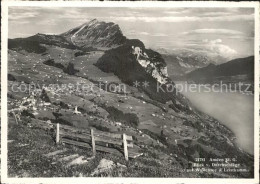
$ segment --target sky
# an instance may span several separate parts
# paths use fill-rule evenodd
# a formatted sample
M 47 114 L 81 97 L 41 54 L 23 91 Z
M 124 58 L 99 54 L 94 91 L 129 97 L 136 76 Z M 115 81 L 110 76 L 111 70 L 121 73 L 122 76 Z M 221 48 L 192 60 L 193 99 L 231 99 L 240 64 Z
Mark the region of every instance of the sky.
M 38 33 L 53 34 L 60 34 L 89 21 L 95 18 L 99 21 L 113 22 L 119 25 L 124 35 L 128 38 L 137 38 L 144 42 L 147 48 L 163 48 L 169 50 L 180 49 L 189 49 L 213 52 L 229 58 L 244 57 L 254 54 L 254 8 L 146 8 L 117 8 L 61 7 L 56 8 L 46 7 L 9 7 L 9 38 L 27 37 Z

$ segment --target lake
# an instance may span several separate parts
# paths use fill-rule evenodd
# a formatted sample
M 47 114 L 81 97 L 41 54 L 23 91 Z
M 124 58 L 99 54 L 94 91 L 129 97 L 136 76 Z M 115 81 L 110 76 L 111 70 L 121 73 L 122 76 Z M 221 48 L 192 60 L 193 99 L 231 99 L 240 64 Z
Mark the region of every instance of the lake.
M 254 95 L 247 95 L 236 92 L 209 92 L 204 88 L 200 89 L 202 90 L 196 92 L 186 91 L 180 92 L 189 99 L 194 106 L 199 110 L 215 118 L 225 125 L 233 131 L 237 138 L 237 142 L 239 147 L 251 154 L 255 153 L 254 152 Z M 175 83 L 179 85 L 184 85 L 183 83 L 179 83 Z

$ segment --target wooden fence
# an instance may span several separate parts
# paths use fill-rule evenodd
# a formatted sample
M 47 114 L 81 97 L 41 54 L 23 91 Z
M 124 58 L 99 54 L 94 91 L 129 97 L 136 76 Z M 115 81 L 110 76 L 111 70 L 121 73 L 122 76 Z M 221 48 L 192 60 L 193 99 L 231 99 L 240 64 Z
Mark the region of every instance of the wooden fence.
M 96 150 L 98 151 L 110 153 L 120 155 L 124 154 L 125 159 L 127 160 L 130 158 L 135 158 L 141 155 L 143 154 L 139 152 L 139 148 L 133 144 L 133 140 L 132 136 L 129 136 L 125 134 L 118 134 L 106 132 L 101 131 L 92 129 L 85 129 L 87 130 L 77 128 L 72 126 L 62 125 L 58 123 L 56 126 L 56 143 L 64 143 L 92 149 L 93 153 L 93 155 L 96 155 Z

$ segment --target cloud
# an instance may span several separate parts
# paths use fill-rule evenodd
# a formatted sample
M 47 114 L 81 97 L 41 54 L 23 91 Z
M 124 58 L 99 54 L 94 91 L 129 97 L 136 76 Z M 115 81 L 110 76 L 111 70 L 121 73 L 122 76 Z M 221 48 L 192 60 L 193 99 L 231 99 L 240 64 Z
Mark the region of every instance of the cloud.
M 221 16 L 221 17 L 225 16 L 246 15 L 255 13 L 253 8 L 238 8 L 232 7 L 234 8 L 170 8 L 162 13 L 165 13 L 163 14 L 174 15 L 191 15 L 201 17 L 217 17 Z
M 213 40 L 203 39 L 202 42 L 205 43 L 209 43 L 213 44 L 220 43 L 223 41 L 220 39 Z
M 226 38 L 231 39 L 238 39 L 242 41 L 254 40 L 254 36 L 242 36 L 236 35 L 232 35 Z
M 219 8 L 187 8 L 189 11 L 189 13 L 198 15 L 203 16 L 214 16 L 231 15 L 253 14 L 254 12 L 254 8 L 234 8 L 236 7 L 228 8 L 223 8 L 217 7 Z
M 157 34 L 153 34 L 150 36 L 160 37 L 169 36 L 167 34 L 159 33 L 155 33 Z
M 224 43 L 222 39 L 218 38 L 219 39 L 212 39 L 214 40 L 208 39 L 204 39 L 200 41 L 199 41 L 184 43 L 183 47 L 185 48 L 194 49 L 198 51 L 207 53 L 212 55 L 219 56 L 224 57 L 222 58 L 230 59 L 234 58 L 238 56 L 238 52 L 234 49 Z
M 21 7 L 23 8 L 11 7 L 9 13 L 10 19 L 19 19 L 33 17 L 39 14 L 39 17 L 50 16 L 54 16 L 58 19 L 71 19 L 76 20 L 82 17 L 91 17 L 104 19 L 114 21 L 112 20 L 126 21 L 135 22 L 133 21 L 155 22 L 159 21 L 164 22 L 176 22 L 215 21 L 223 22 L 232 21 L 247 21 L 254 20 L 253 8 L 248 10 L 233 8 L 229 8 L 225 9 L 221 8 L 166 8 L 162 11 L 160 11 L 156 8 L 95 8 L 97 7 L 91 8 L 90 7 L 84 8 L 80 7 L 76 8 L 60 7 L 47 7 L 43 8 L 33 7 Z
M 109 17 L 112 19 L 118 21 L 124 21 L 133 22 L 140 21 L 148 23 L 157 22 L 176 22 L 193 21 L 197 21 L 200 19 L 197 17 L 187 17 L 189 16 L 181 17 L 175 17 L 172 16 L 168 17 Z
M 234 13 L 230 12 L 206 12 L 202 14 L 202 16 L 206 16 L 207 17 L 208 16 L 209 17 L 224 16 L 231 15 Z
M 206 35 L 219 36 L 225 37 L 226 39 L 230 39 L 234 40 L 234 39 L 242 41 L 246 41 L 254 39 L 254 32 L 253 34 L 245 33 L 235 30 L 227 29 L 198 29 L 189 31 L 186 32 L 182 32 L 181 35 L 188 36 L 202 36 Z M 203 42 L 207 42 L 207 39 L 204 39 Z
M 150 35 L 150 33 L 146 32 L 140 32 L 137 34 L 142 35 Z
M 217 34 L 232 35 L 243 35 L 245 34 L 241 32 L 236 30 L 226 29 L 195 29 L 197 30 L 193 30 L 186 32 L 181 33 L 184 35 L 199 34 Z
M 25 12 L 21 13 L 17 12 L 12 12 L 14 13 L 9 14 L 9 18 L 8 16 L 9 20 L 13 21 L 11 20 L 19 20 L 23 19 L 32 18 L 36 17 L 38 14 L 37 12 Z
M 26 34 L 28 33 L 16 33 L 16 39 L 17 37 L 21 38 L 22 36 L 22 38 L 31 36 L 31 34 L 30 33 Z
M 121 21 L 135 22 L 135 21 L 152 22 L 194 22 L 198 21 L 199 22 L 207 22 L 205 21 L 212 22 L 223 22 L 242 21 L 253 21 L 254 19 L 254 14 L 249 14 L 251 15 L 235 15 L 227 16 L 209 17 L 190 16 L 172 16 L 154 17 L 140 17 L 136 16 L 128 17 L 108 17 L 114 20 Z
M 254 21 L 254 14 L 249 14 L 247 15 L 235 15 L 227 16 L 229 15 L 225 16 L 211 17 L 204 17 L 202 18 L 206 20 L 204 21 L 218 21 L 225 22 L 240 21 Z
M 125 34 L 128 35 L 132 35 L 136 36 L 140 35 L 147 36 L 160 37 L 169 36 L 167 34 L 161 33 L 155 33 L 151 34 L 153 33 L 143 32 L 138 32 L 131 30 L 133 31 L 131 31 Z
M 210 50 L 214 51 L 220 55 L 227 58 L 233 58 L 236 54 L 237 56 L 237 51 L 233 49 L 226 45 L 220 44 L 211 44 L 210 46 Z
M 131 31 L 124 33 L 127 35 L 145 35 L 146 36 L 151 34 L 147 32 L 136 32 L 135 30 L 131 30 Z
M 204 47 L 216 53 L 217 54 L 222 56 L 223 57 L 229 58 L 233 58 L 234 56 L 238 54 L 237 51 L 231 48 L 227 45 L 225 45 L 222 43 L 222 39 L 218 39 L 212 40 L 205 39 L 201 41 L 204 43 L 205 43 Z
M 191 12 L 191 9 L 185 8 L 173 8 L 175 9 L 171 9 L 163 12 L 165 14 L 173 15 L 180 14 L 184 14 L 185 13 L 186 14 Z

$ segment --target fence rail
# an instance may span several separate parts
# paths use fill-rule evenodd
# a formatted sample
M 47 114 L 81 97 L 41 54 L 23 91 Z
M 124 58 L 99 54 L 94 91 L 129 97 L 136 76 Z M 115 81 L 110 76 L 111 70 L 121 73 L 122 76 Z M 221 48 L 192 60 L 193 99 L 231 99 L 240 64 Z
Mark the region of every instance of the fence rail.
M 57 123 L 56 128 L 56 143 L 64 143 L 92 149 L 93 153 L 93 155 L 96 155 L 96 151 L 98 151 L 115 154 L 119 155 L 123 154 L 126 160 L 129 160 L 129 158 L 135 158 L 142 155 L 143 154 L 139 152 L 139 148 L 135 146 L 134 145 L 133 141 L 133 137 L 125 134 L 120 134 L 105 132 L 99 130 L 89 129 L 83 130 L 85 129 L 80 129 L 75 127 L 64 125 Z

